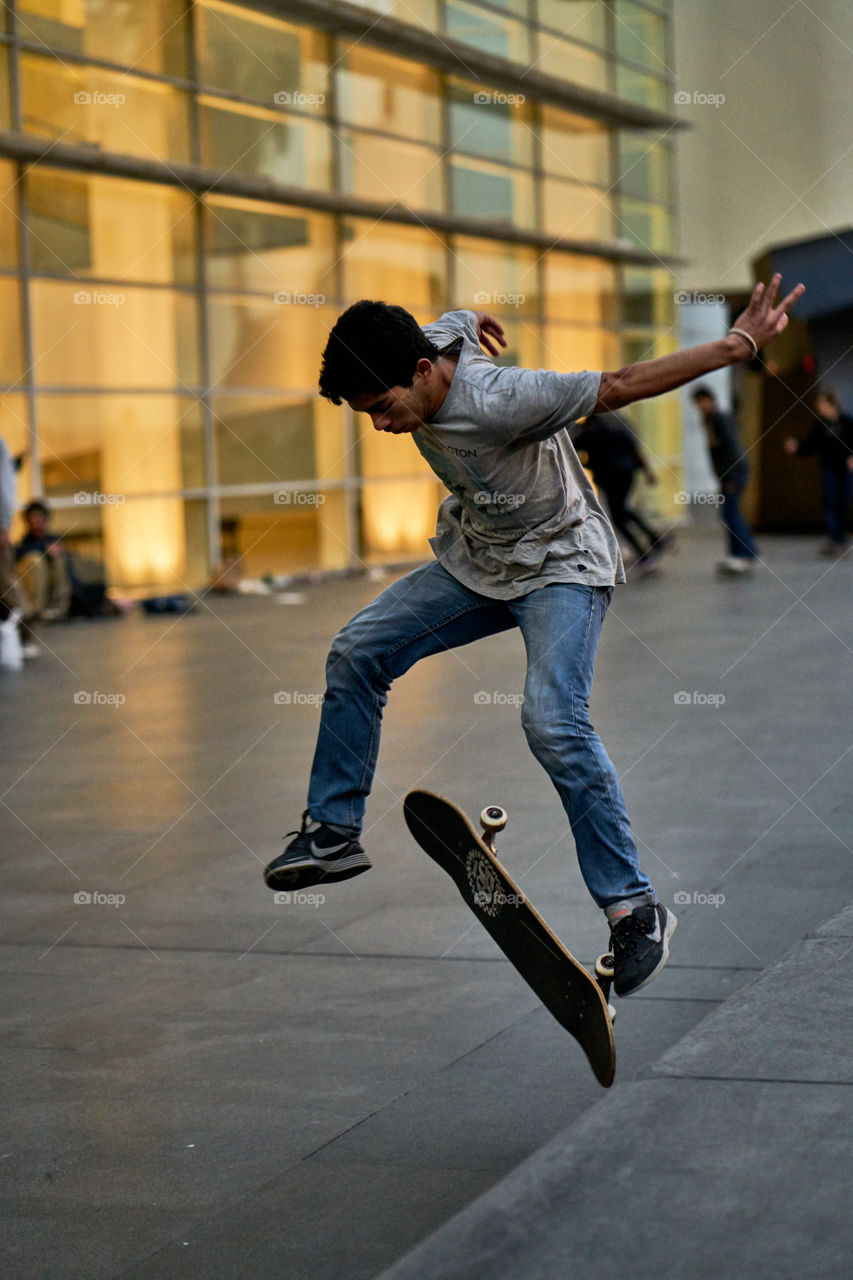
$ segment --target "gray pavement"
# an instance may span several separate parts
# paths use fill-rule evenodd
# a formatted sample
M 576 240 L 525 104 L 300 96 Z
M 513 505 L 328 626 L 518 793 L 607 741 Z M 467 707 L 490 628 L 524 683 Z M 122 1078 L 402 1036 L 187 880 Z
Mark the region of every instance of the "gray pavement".
M 676 1247 L 688 1229 L 670 1205 L 675 1182 L 683 1217 L 729 1191 L 702 1142 L 704 1116 L 720 1153 L 728 1133 L 743 1134 L 742 1170 L 718 1276 L 802 1274 L 814 1242 L 789 1238 L 786 1256 L 748 1252 L 747 1227 L 779 1194 L 823 1197 L 819 1158 L 830 1159 L 829 1181 L 851 1153 L 833 1110 L 849 1082 L 849 986 L 813 967 L 812 988 L 824 990 L 838 1030 L 787 1048 L 785 986 L 774 963 L 853 899 L 849 784 L 852 563 L 817 560 L 814 540 L 764 538 L 765 566 L 753 581 L 716 580 L 717 531 L 687 531 L 662 576 L 619 588 L 604 631 L 592 712 L 621 776 L 644 863 L 680 921 L 670 965 L 648 990 L 618 1007 L 616 1086 L 603 1095 L 577 1050 L 473 922 L 450 884 L 413 844 L 402 821 L 401 797 L 414 784 L 442 791 L 473 812 L 494 799 L 511 810 L 501 854 L 546 918 L 585 962 L 603 948 L 607 934 L 581 883 L 564 817 L 549 781 L 527 750 L 514 702 L 523 685 L 523 645 L 513 632 L 423 662 L 392 689 L 365 836 L 375 870 L 312 901 L 275 904 L 259 873 L 301 814 L 329 638 L 382 584 L 362 577 L 306 587 L 301 605 L 250 598 L 212 600 L 184 620 L 139 618 L 46 629 L 50 653 L 17 676 L 3 673 L 3 965 L 2 1062 L 7 1101 L 2 1153 L 5 1276 L 196 1279 L 375 1277 L 562 1133 L 590 1134 L 586 1185 L 608 1174 L 620 1198 L 633 1166 L 649 1168 L 631 1118 L 651 1112 L 662 1089 L 681 1091 L 674 1126 L 693 1136 L 660 1176 L 650 1167 L 643 1230 Z M 765 1042 L 749 1043 L 748 1068 L 738 1069 L 750 1007 L 720 1003 L 758 990 L 774 1064 L 760 1104 L 749 1101 Z M 609 1275 L 615 1255 L 601 1219 L 584 1233 L 584 1262 L 530 1275 Z M 718 1080 L 688 1066 L 711 1025 Z M 791 1120 L 786 1143 L 767 1140 L 774 1099 Z M 612 1107 L 620 1142 L 602 1152 L 597 1118 Z M 648 1250 L 620 1254 L 621 1274 L 643 1276 Z M 811 1112 L 796 1102 L 806 1088 L 822 1096 Z M 587 1190 L 567 1213 L 599 1201 Z

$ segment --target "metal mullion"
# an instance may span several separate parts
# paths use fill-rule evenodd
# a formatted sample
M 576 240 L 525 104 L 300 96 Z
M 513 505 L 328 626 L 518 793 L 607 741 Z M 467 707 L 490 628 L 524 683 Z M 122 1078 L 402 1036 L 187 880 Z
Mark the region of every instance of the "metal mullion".
M 34 495 L 39 496 L 43 493 L 43 485 L 38 430 L 38 412 L 33 373 L 35 360 L 35 349 L 30 291 L 31 278 L 31 262 L 28 232 L 29 214 L 25 179 L 22 174 L 18 184 L 18 201 L 20 260 L 20 305 L 25 373 L 25 392 L 28 406 L 29 422 L 29 444 L 32 488 Z

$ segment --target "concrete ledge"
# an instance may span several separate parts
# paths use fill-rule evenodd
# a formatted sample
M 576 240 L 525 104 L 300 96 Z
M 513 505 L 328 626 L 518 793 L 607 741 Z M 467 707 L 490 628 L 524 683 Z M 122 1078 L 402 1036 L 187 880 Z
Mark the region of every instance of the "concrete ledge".
M 547 1280 L 604 1280 L 615 1273 L 639 1280 L 649 1277 L 771 1280 L 817 1274 L 824 1280 L 848 1275 L 853 1233 L 846 1173 L 853 1135 L 849 1088 L 853 1080 L 853 1039 L 850 1034 L 853 981 L 853 908 L 848 908 L 806 939 L 703 1022 L 654 1065 L 648 1078 L 617 1088 L 586 1115 L 380 1277 L 384 1280 Z

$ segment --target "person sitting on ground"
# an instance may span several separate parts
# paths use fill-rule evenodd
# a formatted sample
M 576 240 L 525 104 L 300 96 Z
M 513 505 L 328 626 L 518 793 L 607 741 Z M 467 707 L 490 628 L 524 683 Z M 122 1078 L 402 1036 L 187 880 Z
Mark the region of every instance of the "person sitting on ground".
M 23 513 L 27 527 L 26 533 L 16 549 L 19 594 L 23 604 L 25 622 L 62 620 L 68 616 L 71 597 L 71 587 L 67 552 L 59 535 L 48 531 L 50 511 L 44 502 L 36 500 L 29 503 Z
M 848 517 L 853 486 L 853 418 L 842 413 L 839 397 L 833 389 L 828 388 L 818 393 L 816 400 L 816 419 L 809 433 L 801 440 L 791 437 L 785 441 L 786 452 L 800 458 L 817 454 L 819 464 L 823 517 L 828 540 L 820 548 L 819 554 L 834 557 L 843 556 L 846 541 Z

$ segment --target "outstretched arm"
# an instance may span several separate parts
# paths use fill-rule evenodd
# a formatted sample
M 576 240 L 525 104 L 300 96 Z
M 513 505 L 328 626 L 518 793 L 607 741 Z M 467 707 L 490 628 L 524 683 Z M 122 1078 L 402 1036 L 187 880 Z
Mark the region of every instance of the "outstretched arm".
M 628 404 L 672 390 L 714 370 L 753 358 L 753 349 L 747 338 L 731 331 L 724 339 L 683 350 L 670 355 L 625 366 L 616 372 L 602 372 L 599 393 L 594 412 L 618 409 Z M 774 306 L 781 275 L 776 273 L 766 290 L 762 283 L 756 285 L 748 306 L 737 319 L 733 327 L 750 334 L 759 350 L 783 332 L 788 323 L 788 311 L 806 289 L 799 283 L 778 305 Z

